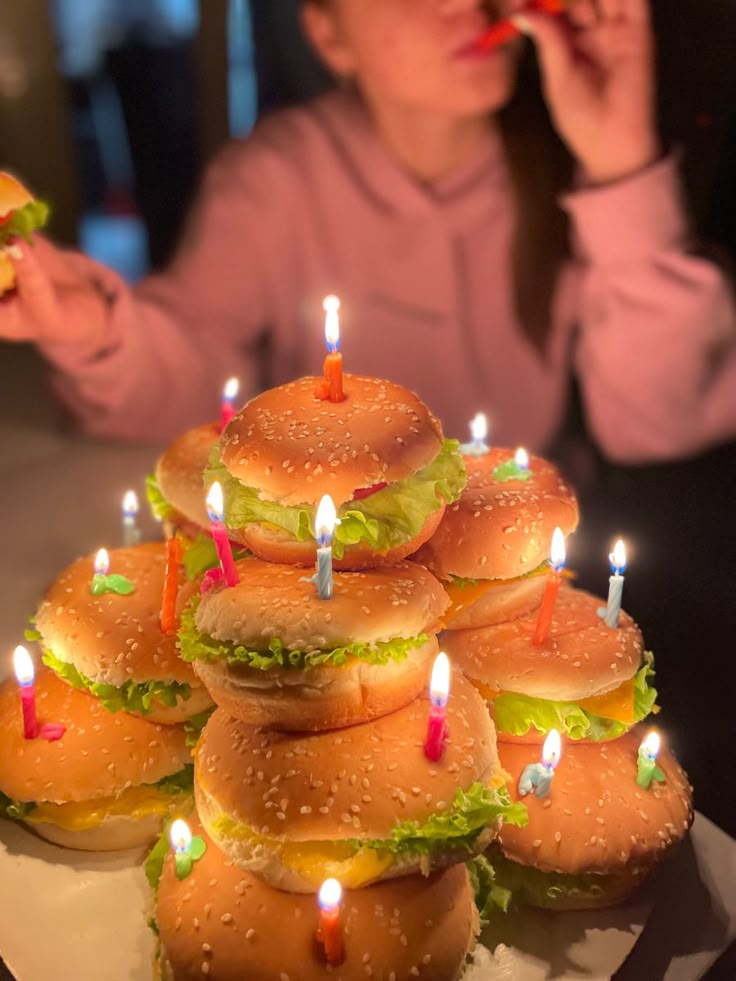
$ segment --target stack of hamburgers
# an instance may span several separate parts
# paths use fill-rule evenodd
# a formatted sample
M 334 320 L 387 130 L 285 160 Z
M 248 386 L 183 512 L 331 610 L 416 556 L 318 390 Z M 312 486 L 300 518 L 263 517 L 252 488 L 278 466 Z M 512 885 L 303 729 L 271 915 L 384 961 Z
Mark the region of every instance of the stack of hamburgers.
M 665 747 L 660 763 L 666 778 L 645 788 L 637 784 L 641 723 L 655 708 L 652 655 L 644 649 L 641 631 L 623 610 L 613 628 L 603 618 L 607 601 L 564 583 L 557 597 L 550 627 L 542 641 L 535 635 L 549 568 L 545 560 L 555 526 L 567 536 L 577 525 L 578 511 L 573 491 L 548 462 L 534 457 L 521 467 L 512 451 L 495 449 L 466 459 L 470 478 L 458 501 L 449 506 L 436 532 L 415 556 L 442 580 L 454 602 L 447 616 L 443 645 L 452 659 L 486 701 L 496 725 L 501 764 L 509 774 L 512 797 L 526 802 L 530 819 L 524 827 L 505 826 L 489 851 L 498 883 L 510 890 L 516 902 L 560 908 L 603 906 L 623 900 L 661 858 L 686 834 L 692 820 L 692 799 L 686 778 Z M 539 797 L 522 781 L 526 766 L 538 763 L 546 737 L 555 729 L 562 737 L 562 752 L 547 764 L 557 768 L 550 790 Z
M 204 479 L 223 486 L 228 536 L 254 553 L 236 559 L 237 585 L 208 574 L 181 614 L 179 653 L 218 704 L 195 749 L 196 832 L 206 849 L 183 879 L 165 838 L 152 854 L 147 871 L 156 888 L 156 922 L 161 976 L 174 979 L 206 974 L 251 978 L 343 976 L 460 978 L 479 926 L 466 862 L 489 846 L 505 820 L 523 821 L 524 807 L 510 803 L 498 757 L 494 727 L 481 694 L 460 673 L 453 679 L 447 709 L 448 736 L 440 759 L 432 762 L 423 752 L 430 711 L 429 679 L 438 648 L 437 634 L 450 601 L 436 577 L 407 557 L 429 538 L 462 490 L 466 473 L 456 444 L 443 439 L 439 423 L 413 394 L 386 381 L 347 375 L 344 401 L 333 403 L 317 398 L 318 379 L 308 378 L 268 391 L 247 404 L 224 429 Z M 316 554 L 315 511 L 324 494 L 332 496 L 340 523 L 334 528 L 332 596 L 323 598 L 312 575 Z M 338 962 L 316 938 L 320 920 L 317 895 L 326 880 L 337 880 L 343 889 Z

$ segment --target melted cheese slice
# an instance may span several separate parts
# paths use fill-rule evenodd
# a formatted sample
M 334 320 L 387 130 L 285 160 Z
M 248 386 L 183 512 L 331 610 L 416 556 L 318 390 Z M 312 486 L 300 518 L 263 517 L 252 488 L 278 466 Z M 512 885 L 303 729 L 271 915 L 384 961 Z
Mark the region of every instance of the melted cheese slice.
M 592 697 L 579 700 L 575 703 L 582 709 L 590 714 L 615 721 L 627 725 L 633 725 L 635 721 L 634 696 L 634 685 L 635 679 L 631 678 L 613 690 L 602 695 Z M 505 694 L 515 695 L 520 693 L 498 691 L 476 680 L 472 680 L 473 685 L 487 701 L 491 701 Z
M 103 798 L 93 801 L 74 802 L 63 804 L 40 802 L 23 820 L 30 823 L 50 823 L 69 831 L 82 831 L 97 827 L 108 817 L 125 816 L 137 820 L 153 815 L 166 816 L 172 807 L 173 797 L 169 794 L 162 793 L 153 787 L 141 786 L 128 789 L 115 798 Z
M 544 564 L 525 574 L 509 579 L 497 579 L 479 580 L 473 584 L 457 582 L 453 580 L 441 582 L 450 600 L 450 606 L 442 619 L 443 626 L 445 626 L 480 599 L 493 588 L 503 586 L 537 576 L 546 574 L 548 570 L 548 563 Z

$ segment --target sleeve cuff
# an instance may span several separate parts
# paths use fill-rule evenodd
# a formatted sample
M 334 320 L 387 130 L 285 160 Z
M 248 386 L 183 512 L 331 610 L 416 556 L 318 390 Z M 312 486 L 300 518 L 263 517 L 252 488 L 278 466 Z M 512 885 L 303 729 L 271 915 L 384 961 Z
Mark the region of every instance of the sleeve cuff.
M 560 203 L 572 218 L 576 247 L 583 259 L 597 263 L 620 264 L 666 250 L 685 247 L 690 231 L 676 159 L 672 155 L 630 177 L 609 185 L 584 188 L 562 195 Z

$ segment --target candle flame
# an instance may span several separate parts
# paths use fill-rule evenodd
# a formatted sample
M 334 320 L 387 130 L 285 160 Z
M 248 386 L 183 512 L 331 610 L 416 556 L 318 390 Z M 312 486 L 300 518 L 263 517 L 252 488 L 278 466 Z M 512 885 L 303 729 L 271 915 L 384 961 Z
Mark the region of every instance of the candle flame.
M 470 427 L 471 437 L 474 442 L 480 443 L 484 442 L 488 434 L 488 424 L 486 414 L 478 412 L 470 423 Z
M 557 766 L 559 762 L 561 754 L 561 739 L 560 734 L 557 730 L 553 729 L 548 733 L 543 746 L 542 755 L 542 763 L 546 766 L 554 770 Z
M 621 575 L 624 571 L 626 567 L 626 552 L 623 540 L 618 539 L 615 544 L 613 550 L 609 555 L 609 561 L 614 575 Z
M 224 519 L 224 510 L 223 493 L 222 488 L 219 482 L 214 482 L 210 487 L 206 499 L 206 507 L 210 521 L 221 523 Z
M 109 556 L 107 550 L 104 548 L 100 548 L 97 553 L 94 562 L 94 570 L 96 574 L 102 575 L 106 575 L 109 569 Z
M 139 514 L 139 504 L 137 496 L 134 490 L 128 490 L 123 497 L 122 506 L 123 517 L 134 518 Z
M 14 672 L 19 685 L 23 687 L 27 687 L 33 684 L 35 677 L 35 671 L 33 661 L 27 649 L 21 645 L 17 645 L 14 651 Z
M 552 536 L 550 552 L 550 564 L 556 572 L 560 572 L 565 565 L 566 559 L 566 549 L 564 535 L 560 528 L 556 527 Z
M 331 544 L 337 519 L 336 509 L 332 498 L 328 495 L 324 495 L 320 501 L 317 511 L 315 521 L 315 535 L 320 546 L 323 547 Z
M 529 457 L 527 452 L 523 447 L 519 447 L 515 454 L 515 463 L 520 471 L 525 472 L 529 470 Z
M 326 314 L 325 323 L 325 336 L 328 348 L 331 353 L 336 353 L 339 349 L 340 333 L 338 312 L 340 308 L 340 300 L 335 295 L 328 295 L 323 302 L 323 308 Z
M 430 697 L 432 704 L 439 708 L 443 708 L 447 703 L 449 695 L 450 683 L 450 663 L 448 657 L 444 652 L 440 652 L 435 659 L 432 672 L 430 684 Z
M 238 394 L 240 385 L 239 379 L 235 377 L 232 377 L 226 381 L 223 390 L 223 399 L 232 403 Z
M 337 908 L 340 904 L 342 897 L 342 887 L 336 879 L 332 878 L 324 881 L 318 893 L 318 899 L 319 905 L 322 910 L 331 911 Z
M 186 852 L 189 848 L 191 844 L 192 838 L 191 832 L 186 822 L 181 819 L 176 819 L 172 824 L 169 833 L 170 841 L 175 851 L 180 852 Z
M 659 735 L 654 729 L 648 733 L 641 746 L 642 751 L 651 759 L 656 759 L 659 752 L 661 740 Z

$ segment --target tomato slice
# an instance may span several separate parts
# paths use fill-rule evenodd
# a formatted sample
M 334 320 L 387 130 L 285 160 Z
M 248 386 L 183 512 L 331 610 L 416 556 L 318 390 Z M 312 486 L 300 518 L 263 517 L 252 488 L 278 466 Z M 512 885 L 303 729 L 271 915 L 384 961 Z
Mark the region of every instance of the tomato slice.
M 380 482 L 369 487 L 362 488 L 358 489 L 354 492 L 352 500 L 361 500 L 366 498 L 388 486 L 387 482 Z

